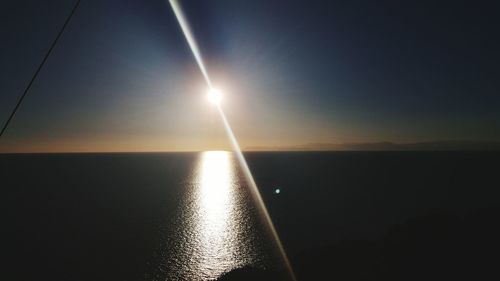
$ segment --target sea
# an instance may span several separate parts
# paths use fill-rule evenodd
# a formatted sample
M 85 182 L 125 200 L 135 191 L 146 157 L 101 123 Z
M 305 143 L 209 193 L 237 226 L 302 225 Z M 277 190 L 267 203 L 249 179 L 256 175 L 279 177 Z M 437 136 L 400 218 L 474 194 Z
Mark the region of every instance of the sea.
M 312 266 L 325 267 L 324 262 L 315 262 L 314 258 L 325 260 L 325 254 L 313 254 L 343 245 L 351 252 L 352 241 L 387 241 L 387 234 L 399 226 L 438 214 L 460 219 L 485 210 L 495 210 L 499 208 L 500 166 L 500 152 L 477 151 L 319 152 L 249 152 L 244 154 L 264 204 L 260 203 L 233 153 L 225 151 L 174 153 L 92 153 L 46 154 L 0 154 L 0 184 L 2 196 L 2 252 L 6 260 L 3 280 L 214 280 L 238 268 L 254 268 L 264 271 L 284 271 L 286 266 L 278 245 L 282 244 L 288 259 L 300 280 L 318 280 L 308 270 Z M 268 212 L 273 225 L 265 217 L 264 208 Z M 271 234 L 274 227 L 280 240 Z

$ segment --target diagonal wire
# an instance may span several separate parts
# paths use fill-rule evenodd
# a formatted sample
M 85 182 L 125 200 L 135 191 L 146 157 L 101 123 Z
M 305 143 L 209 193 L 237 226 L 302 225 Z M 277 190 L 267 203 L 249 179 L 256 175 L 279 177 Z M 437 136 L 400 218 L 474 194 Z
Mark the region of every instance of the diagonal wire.
M 70 13 L 49 49 L 29 82 L 23 93 L 20 97 L 10 115 L 7 120 L 4 124 L 0 133 L 0 140 L 3 135 L 17 111 L 39 73 L 43 67 L 65 29 L 75 12 L 79 5 L 82 0 L 77 0 L 73 8 Z

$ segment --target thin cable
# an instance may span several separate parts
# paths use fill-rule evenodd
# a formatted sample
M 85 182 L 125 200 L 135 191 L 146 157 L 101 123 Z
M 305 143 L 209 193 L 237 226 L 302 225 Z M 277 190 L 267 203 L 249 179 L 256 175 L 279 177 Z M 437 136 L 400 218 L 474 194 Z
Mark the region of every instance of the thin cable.
M 17 111 L 25 97 L 32 85 L 51 53 L 65 29 L 75 12 L 79 5 L 81 0 L 77 0 L 77 1 L 63 25 L 52 44 L 31 79 L 24 91 L 4 125 L 0 133 L 0 138 L 2 137 L 8 126 L 15 115 Z

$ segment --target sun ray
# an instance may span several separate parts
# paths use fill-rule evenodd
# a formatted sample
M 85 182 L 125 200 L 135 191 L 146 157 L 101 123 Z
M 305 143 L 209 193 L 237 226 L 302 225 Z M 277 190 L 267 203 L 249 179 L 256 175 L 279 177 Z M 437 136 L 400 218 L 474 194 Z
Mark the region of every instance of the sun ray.
M 276 230 L 257 186 L 235 136 L 220 104 L 220 93 L 212 87 L 212 84 L 205 66 L 203 62 L 201 54 L 191 30 L 179 4 L 177 0 L 168 0 L 171 6 L 188 43 L 200 69 L 207 83 L 211 97 L 211 99 L 217 108 L 227 134 L 234 152 L 241 167 L 250 186 L 250 190 L 260 212 L 263 216 L 276 244 L 282 258 L 285 266 L 290 275 L 291 279 L 295 281 L 296 278 L 281 241 Z

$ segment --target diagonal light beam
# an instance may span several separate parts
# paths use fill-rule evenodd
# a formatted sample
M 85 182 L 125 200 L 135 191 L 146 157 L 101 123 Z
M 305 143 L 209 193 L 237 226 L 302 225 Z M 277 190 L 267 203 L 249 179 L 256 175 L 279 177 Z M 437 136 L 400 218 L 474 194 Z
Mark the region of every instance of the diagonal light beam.
M 207 72 L 204 64 L 197 44 L 189 25 L 178 1 L 174 0 L 168 0 L 172 8 L 181 28 L 186 39 L 192 52 L 201 71 L 209 87 L 212 88 L 212 84 Z
M 263 216 L 265 220 L 282 258 L 286 268 L 292 280 L 296 281 L 296 278 L 286 253 L 284 248 L 263 200 L 249 167 L 240 148 L 239 144 L 224 113 L 220 105 L 217 105 L 218 110 L 222 119 L 227 134 L 230 140 L 233 150 L 236 155 L 240 165 L 250 186 L 250 190 L 254 199 L 257 203 L 259 210 Z
M 292 280 L 296 281 L 296 278 L 281 241 L 276 230 L 260 193 L 237 140 L 221 106 L 217 103 L 216 105 L 232 147 L 236 155 L 240 165 L 250 186 L 250 190 L 253 197 L 261 214 L 264 218 L 282 258 L 285 266 Z M 200 69 L 208 85 L 209 89 L 213 90 L 212 84 L 202 59 L 201 54 L 195 39 L 187 21 L 177 0 L 168 0 L 171 6 L 187 41 Z

